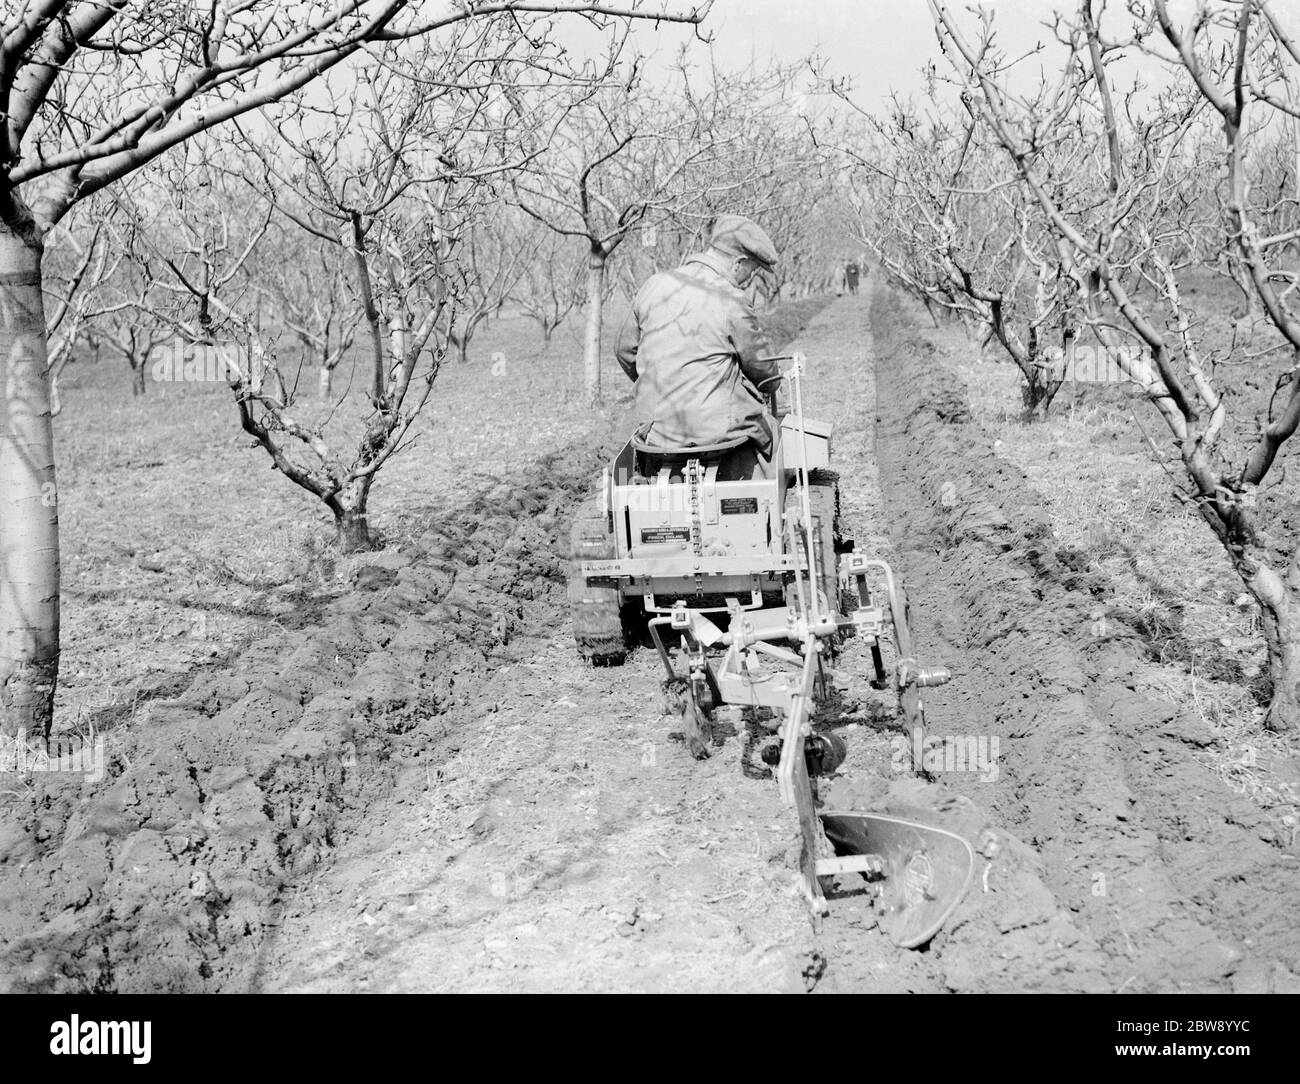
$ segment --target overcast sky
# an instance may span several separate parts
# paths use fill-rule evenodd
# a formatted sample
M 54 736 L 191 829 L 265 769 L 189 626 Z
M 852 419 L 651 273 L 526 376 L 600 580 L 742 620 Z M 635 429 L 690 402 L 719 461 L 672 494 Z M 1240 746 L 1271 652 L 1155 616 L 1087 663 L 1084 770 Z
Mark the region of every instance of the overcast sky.
M 828 74 L 849 76 L 855 84 L 857 101 L 871 109 L 892 89 L 911 94 L 923 88 L 921 69 L 927 61 L 941 58 L 926 0 L 717 0 L 703 31 L 712 35 L 719 62 L 725 68 L 747 63 L 752 57 L 761 64 L 770 61 L 791 62 L 818 49 L 826 61 Z M 1037 42 L 1050 36 L 1044 25 L 1058 9 L 1072 15 L 1077 9 L 1077 0 L 984 0 L 983 5 L 994 12 L 999 44 L 1010 56 L 1030 51 Z M 687 35 L 685 31 L 641 28 L 636 32 L 640 47 L 668 56 Z M 1300 0 L 1272 0 L 1272 9 L 1291 21 L 1300 35 Z M 1118 30 L 1127 23 L 1124 0 L 1112 0 L 1105 24 Z M 975 28 L 967 3 L 958 0 L 949 6 L 967 28 Z M 1172 0 L 1174 15 L 1190 15 L 1196 0 Z
M 723 67 L 734 67 L 750 60 L 788 62 L 819 49 L 831 73 L 852 77 L 862 101 L 873 103 L 892 89 L 917 92 L 921 85 L 920 69 L 927 60 L 938 56 L 936 39 L 925 0 L 717 0 L 704 30 L 712 35 L 716 52 Z M 1047 0 L 992 0 L 1002 43 L 1009 50 L 1030 47 L 1043 33 L 1041 24 L 1055 6 Z M 658 34 L 642 34 L 640 39 L 651 49 L 656 39 L 666 42 L 681 39 L 661 30 Z

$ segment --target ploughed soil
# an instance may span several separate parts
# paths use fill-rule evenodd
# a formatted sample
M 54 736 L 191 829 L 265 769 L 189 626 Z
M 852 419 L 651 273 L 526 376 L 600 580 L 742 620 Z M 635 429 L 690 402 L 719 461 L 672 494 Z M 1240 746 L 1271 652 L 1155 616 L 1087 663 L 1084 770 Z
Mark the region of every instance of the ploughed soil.
M 975 421 L 955 365 L 969 345 L 875 283 L 820 310 L 792 345 L 808 355 L 808 414 L 832 421 L 846 535 L 892 562 L 907 586 L 922 661 L 951 666 L 954 680 L 926 696 L 930 733 L 975 756 L 937 761 L 927 786 L 906 773 L 906 736 L 890 713 L 869 708 L 864 650 L 852 641 L 840 657 L 834 707 L 821 721 L 847 738 L 851 756 L 828 789 L 835 804 L 922 803 L 979 847 L 974 886 L 946 928 L 921 952 L 895 948 L 850 885 L 816 926 L 797 887 L 795 823 L 755 754 L 756 735 L 738 715 L 722 715 L 711 759 L 694 762 L 659 704 L 659 659 L 641 648 L 621 668 L 587 669 L 574 652 L 563 593 L 568 520 L 625 427 L 626 391 L 600 417 L 555 393 L 564 352 L 519 364 L 502 338 L 506 378 L 488 382 L 473 364 L 443 373 L 429 438 L 382 478 L 374 495 L 387 547 L 336 561 L 270 511 L 259 453 L 222 447 L 204 478 L 226 503 L 175 530 L 101 551 L 80 530 L 70 548 L 83 614 L 71 623 L 63 727 L 96 726 L 108 749 L 104 780 L 45 773 L 0 776 L 0 988 L 12 990 L 376 990 L 1111 991 L 1300 989 L 1300 857 L 1293 831 L 1248 796 L 1234 793 L 1203 756 L 1217 738 L 1194 706 L 1170 697 L 1136 630 L 1118 623 L 1099 636 L 1092 614 L 1097 584 L 1060 553 L 1042 500 Z M 88 480 L 65 499 L 75 525 L 105 523 L 104 495 L 125 490 L 72 435 L 68 477 Z M 99 635 L 128 599 L 149 598 L 147 673 Z M 159 502 L 203 462 L 202 445 L 178 452 L 159 444 Z M 231 426 L 216 392 L 180 421 L 220 440 Z M 242 531 L 247 558 L 213 557 L 202 539 Z M 194 611 L 212 617 L 165 638 L 153 631 Z
M 971 415 L 967 388 L 956 370 L 972 347 L 960 332 L 928 327 L 925 316 L 900 296 L 877 286 L 859 340 L 874 361 L 876 445 L 884 513 L 900 574 L 907 584 L 920 657 L 949 665 L 955 678 L 926 697 L 931 735 L 997 738 L 996 771 L 936 771 L 944 786 L 973 801 L 1025 862 L 1017 901 L 967 924 L 964 907 L 921 959 L 940 987 L 955 990 L 1300 991 L 1300 934 L 1290 917 L 1300 891 L 1300 855 L 1293 823 L 1225 784 L 1211 754 L 1222 739 L 1194 699 L 1172 695 L 1166 666 L 1153 659 L 1147 630 L 1115 618 L 1098 621 L 1097 600 L 1108 594 L 1105 576 L 1056 538 L 1046 504 Z M 968 903 L 991 902 L 998 894 L 999 858 Z M 852 960 L 862 941 L 840 938 L 845 978 L 856 984 Z M 850 474 L 842 442 L 836 452 L 842 475 Z M 1295 777 L 1294 755 L 1277 773 Z

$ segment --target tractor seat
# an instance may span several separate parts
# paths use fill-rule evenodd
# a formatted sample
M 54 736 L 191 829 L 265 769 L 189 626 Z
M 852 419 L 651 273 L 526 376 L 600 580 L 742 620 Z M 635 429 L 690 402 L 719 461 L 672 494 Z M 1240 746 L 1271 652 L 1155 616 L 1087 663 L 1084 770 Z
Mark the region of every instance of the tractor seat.
M 647 439 L 649 426 L 643 426 L 633 433 L 631 440 L 633 448 L 641 454 L 654 457 L 660 461 L 660 465 L 676 468 L 683 466 L 690 460 L 697 459 L 706 464 L 718 461 L 731 451 L 744 445 L 750 438 L 746 435 L 723 442 L 713 444 L 677 446 L 668 446 L 649 443 Z
M 721 463 L 733 453 L 751 443 L 751 438 L 746 435 L 723 442 L 702 445 L 668 446 L 651 444 L 646 439 L 648 426 L 643 426 L 633 434 L 630 442 L 640 458 L 642 476 L 651 477 L 666 467 L 676 474 L 682 471 L 690 460 L 699 460 L 702 465 Z M 758 468 L 758 477 L 766 476 L 765 464 Z M 752 466 L 746 466 L 742 476 L 748 477 Z M 763 464 L 763 460 L 751 455 L 748 459 Z

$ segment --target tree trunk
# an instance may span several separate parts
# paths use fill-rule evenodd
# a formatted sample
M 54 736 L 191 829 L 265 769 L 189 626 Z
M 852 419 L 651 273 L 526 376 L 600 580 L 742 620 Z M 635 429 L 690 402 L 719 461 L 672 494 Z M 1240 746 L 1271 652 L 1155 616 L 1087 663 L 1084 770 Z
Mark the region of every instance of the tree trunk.
M 1050 406 L 1063 382 L 1053 378 L 1043 370 L 1035 369 L 1031 376 L 1027 376 L 1021 386 L 1022 406 L 1023 404 L 1022 418 L 1024 422 L 1046 421 Z
M 137 365 L 134 361 L 132 365 L 133 377 L 132 389 L 134 398 L 146 395 L 146 383 L 145 374 L 146 368 L 144 359 L 141 359 Z
M 587 275 L 587 313 L 584 352 L 584 386 L 587 399 L 591 402 L 598 402 L 601 397 L 601 337 L 603 314 L 603 289 L 607 260 L 603 252 L 593 250 L 589 256 Z
M 368 524 L 368 514 L 364 507 L 359 508 L 343 507 L 335 508 L 337 541 L 340 550 L 346 553 L 369 550 L 374 548 Z
M 1289 573 L 1284 578 L 1250 552 L 1252 547 L 1244 547 L 1236 563 L 1244 583 L 1259 605 L 1262 629 L 1267 646 L 1272 696 L 1265 723 L 1270 730 L 1293 732 L 1300 728 L 1300 549 L 1293 558 Z
M 49 733 L 59 661 L 59 550 L 52 421 L 47 378 L 47 347 L 41 283 L 41 249 L 27 243 L 4 224 L 0 223 L 0 370 L 3 374 L 4 415 L 0 422 L 0 733 L 14 735 L 21 727 L 30 734 Z
M 1265 610 L 1263 623 L 1268 647 L 1270 676 L 1272 683 L 1272 698 L 1265 722 L 1269 730 L 1293 732 L 1300 728 L 1300 616 L 1300 594 L 1291 594 L 1286 614 L 1282 617 L 1272 616 Z M 1270 631 L 1270 620 L 1274 626 Z
M 332 394 L 333 368 L 325 365 L 321 365 L 318 374 L 318 391 L 321 399 L 329 398 Z
M 1011 338 L 1003 325 L 995 323 L 993 329 L 995 335 L 1013 361 L 1021 371 L 1025 382 L 1021 385 L 1022 407 L 1022 422 L 1046 421 L 1050 406 L 1067 377 L 1075 376 L 1076 336 L 1072 327 L 1063 331 L 1061 357 L 1058 364 L 1044 357 L 1041 348 L 1041 338 L 1031 330 L 1028 348 Z

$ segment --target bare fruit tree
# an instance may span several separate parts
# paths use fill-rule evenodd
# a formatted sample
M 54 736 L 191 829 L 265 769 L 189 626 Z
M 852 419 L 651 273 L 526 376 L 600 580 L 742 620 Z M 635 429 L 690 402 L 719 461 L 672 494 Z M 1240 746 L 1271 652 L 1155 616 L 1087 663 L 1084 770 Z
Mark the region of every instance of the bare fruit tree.
M 320 399 L 328 400 L 333 396 L 335 371 L 353 346 L 362 315 L 351 276 L 347 251 L 332 241 L 323 240 L 293 225 L 277 231 L 272 245 L 284 256 L 279 262 L 261 261 L 255 274 L 256 288 L 276 307 L 279 323 L 299 345 L 301 362 L 315 364 L 317 389 Z
M 1013 93 L 987 16 L 972 37 L 942 4 L 930 4 L 940 40 L 964 90 L 979 111 L 1014 178 L 1052 229 L 1063 270 L 1075 284 L 1084 324 L 1122 375 L 1137 384 L 1167 429 L 1171 456 L 1181 462 L 1186 481 L 1183 494 L 1214 532 L 1260 609 L 1274 687 L 1267 723 L 1278 730 L 1300 727 L 1300 540 L 1287 518 L 1271 471 L 1300 421 L 1300 326 L 1289 299 L 1297 280 L 1280 256 L 1298 226 L 1295 206 L 1264 185 L 1248 150 L 1281 134 L 1283 72 L 1298 61 L 1287 32 L 1262 3 L 1207 3 L 1186 25 L 1173 18 L 1163 0 L 1127 11 L 1123 33 L 1103 33 L 1104 2 L 1081 0 L 1074 20 L 1058 24 L 1066 76 L 1057 95 Z M 1218 225 L 1218 269 L 1256 294 L 1267 321 L 1215 337 L 1186 296 L 1182 281 L 1204 255 L 1204 237 Z M 1170 82 L 1156 93 L 1116 93 L 1115 65 L 1138 51 L 1164 61 Z M 1267 397 L 1227 393 L 1218 375 L 1248 364 L 1255 380 L 1273 389 Z M 1062 173 L 1041 151 L 1066 130 L 1079 153 L 1078 169 Z M 1216 127 L 1221 145 L 1215 158 L 1202 157 Z
M 584 280 L 584 260 L 581 253 L 566 238 L 535 222 L 526 220 L 515 225 L 528 239 L 531 254 L 509 296 L 538 327 L 542 334 L 543 342 L 549 344 L 555 331 L 582 303 Z
M 322 81 L 294 115 L 277 123 L 274 135 L 259 140 L 246 131 L 242 176 L 260 204 L 303 239 L 332 248 L 344 257 L 354 295 L 349 302 L 359 315 L 347 384 L 333 401 L 310 408 L 296 399 L 297 372 L 244 321 L 245 336 L 254 348 L 231 379 L 242 426 L 268 454 L 277 470 L 324 503 L 334 516 L 339 544 L 346 550 L 368 548 L 377 540 L 370 525 L 369 494 L 380 468 L 411 439 L 411 428 L 427 403 L 449 346 L 464 348 L 474 327 L 499 303 L 521 257 L 521 248 L 507 235 L 489 252 L 488 210 L 494 197 L 488 181 L 520 167 L 528 154 L 515 146 L 530 142 L 506 92 L 545 61 L 521 39 L 491 26 L 465 26 L 455 49 L 406 60 L 382 54 L 345 87 Z M 223 159 L 239 160 L 237 149 Z
M 131 373 L 133 396 L 138 398 L 146 394 L 148 368 L 155 349 L 173 342 L 175 331 L 151 312 L 154 284 L 143 264 L 132 256 L 142 251 L 144 240 L 140 237 L 141 217 L 130 199 L 114 200 L 111 210 L 105 217 L 106 242 L 112 246 L 118 256 L 114 270 L 102 287 L 104 304 L 84 331 L 88 343 L 98 359 L 106 353 L 124 360 Z
M 1022 374 L 1023 418 L 1030 421 L 1045 416 L 1073 361 L 1079 329 L 1072 282 L 1063 272 L 1055 250 L 1055 234 L 1021 186 L 1007 182 L 1004 165 L 969 100 L 949 107 L 932 100 L 924 111 L 895 97 L 883 117 L 864 114 L 868 127 L 857 142 L 843 147 L 856 166 L 858 183 L 850 202 L 856 237 L 870 249 L 891 279 L 931 308 L 959 319 L 987 341 L 996 341 Z M 1068 170 L 1077 147 L 1063 141 L 1039 151 L 1057 173 Z
M 461 258 L 466 267 L 465 286 L 460 317 L 453 331 L 453 340 L 460 363 L 468 360 L 470 342 L 478 328 L 498 313 L 512 294 L 534 255 L 529 234 L 508 218 L 513 208 L 496 204 L 490 206 L 470 228 L 462 249 Z
M 500 19 L 545 41 L 556 13 L 584 16 L 603 25 L 610 18 L 629 17 L 699 23 L 708 7 L 673 10 L 634 3 L 512 2 L 456 5 L 431 14 L 427 5 L 405 0 L 300 0 L 251 4 L 222 0 L 203 5 L 160 5 L 144 0 L 16 0 L 0 15 L 0 119 L 0 362 L 4 367 L 6 404 L 0 437 L 0 729 L 47 730 L 52 716 L 59 652 L 59 583 L 57 493 L 47 372 L 48 356 L 41 274 L 45 238 L 78 202 L 133 173 L 168 150 L 215 126 L 279 102 L 376 43 L 416 39 L 467 23 Z

